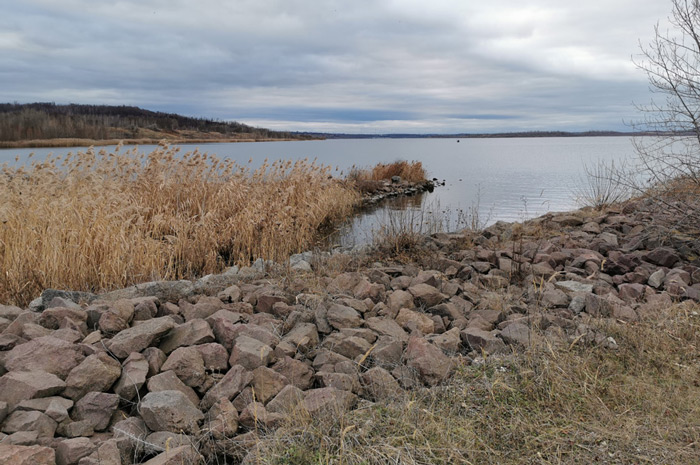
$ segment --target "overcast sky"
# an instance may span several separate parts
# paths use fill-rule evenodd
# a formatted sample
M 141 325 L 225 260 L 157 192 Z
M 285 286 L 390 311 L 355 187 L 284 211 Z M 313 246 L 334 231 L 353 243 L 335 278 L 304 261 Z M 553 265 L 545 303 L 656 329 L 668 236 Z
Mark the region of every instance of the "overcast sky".
M 670 15 L 670 1 L 664 0 L 282 0 L 0 0 L 0 101 L 136 105 L 147 109 L 236 121 L 274 129 L 359 133 L 437 133 L 548 130 L 630 130 L 624 123 L 637 117 L 632 103 L 646 103 L 650 98 L 645 75 L 634 67 L 632 57 L 639 54 L 638 42 L 649 43 L 656 23 Z

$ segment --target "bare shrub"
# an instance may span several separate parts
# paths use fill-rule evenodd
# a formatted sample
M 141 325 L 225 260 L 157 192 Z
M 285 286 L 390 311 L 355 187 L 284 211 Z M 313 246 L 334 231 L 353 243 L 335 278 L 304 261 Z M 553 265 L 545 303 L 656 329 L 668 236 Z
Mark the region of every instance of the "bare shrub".
M 627 183 L 621 182 L 619 178 L 619 172 L 625 172 L 624 164 L 620 167 L 616 167 L 614 160 L 607 164 L 604 160 L 599 160 L 593 164 L 588 164 L 584 165 L 585 176 L 581 177 L 575 189 L 575 194 L 578 202 L 584 206 L 590 206 L 597 209 L 601 209 L 612 204 L 618 203 L 629 198 L 631 190 Z

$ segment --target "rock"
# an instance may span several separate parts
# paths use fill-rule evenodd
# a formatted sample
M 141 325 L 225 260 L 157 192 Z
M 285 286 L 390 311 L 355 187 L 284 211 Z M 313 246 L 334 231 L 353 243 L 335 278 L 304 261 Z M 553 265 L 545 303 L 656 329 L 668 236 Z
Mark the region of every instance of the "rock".
M 585 298 L 586 299 L 585 308 L 587 314 L 594 316 L 600 316 L 605 317 L 610 316 L 611 310 L 611 306 L 609 301 L 602 297 L 595 294 L 587 294 Z
M 310 388 L 313 382 L 314 376 L 314 371 L 310 366 L 303 362 L 292 358 L 287 356 L 277 361 L 271 368 L 282 375 L 293 385 L 302 390 L 306 390 Z
M 7 415 L 9 410 L 8 404 L 4 401 L 0 401 L 0 423 L 1 425 Z
M 97 447 L 89 438 L 79 438 L 67 439 L 60 442 L 56 448 L 56 465 L 77 465 L 80 459 L 91 454 Z
M 330 325 L 337 329 L 359 327 L 362 321 L 359 313 L 351 307 L 337 304 L 334 304 L 328 309 L 326 317 Z
M 434 332 L 435 328 L 434 323 L 428 315 L 411 310 L 403 308 L 398 313 L 396 317 L 396 322 L 408 331 L 418 330 L 423 334 L 430 334 Z
M 269 412 L 289 415 L 294 413 L 299 407 L 304 397 L 304 391 L 295 386 L 290 384 L 283 387 L 281 391 L 271 400 L 267 403 L 266 408 Z
M 552 221 L 558 223 L 562 226 L 568 226 L 573 227 L 582 225 L 583 223 L 582 219 L 576 216 L 572 215 L 562 214 L 564 215 L 557 215 L 552 218 Z
M 88 420 L 93 427 L 95 431 L 103 431 L 108 427 L 112 415 L 119 405 L 119 397 L 115 394 L 96 392 L 90 392 L 81 399 L 76 402 L 72 412 L 74 421 Z
M 280 392 L 284 386 L 289 385 L 289 380 L 281 374 L 267 367 L 262 366 L 257 368 L 253 371 L 251 383 L 255 395 L 255 399 L 264 404 L 266 403 Z
M 192 294 L 194 287 L 192 282 L 185 280 L 178 281 L 158 281 L 139 284 L 126 288 L 99 295 L 100 300 L 109 301 L 114 301 L 122 299 L 132 299 L 144 297 L 154 297 L 163 302 L 169 301 L 176 302 Z
M 469 327 L 461 331 L 461 339 L 468 344 L 471 349 L 480 352 L 485 352 L 489 354 L 506 353 L 507 349 L 503 340 L 491 333 L 477 328 Z
M 10 465 L 56 465 L 55 451 L 48 447 L 44 447 L 36 445 L 28 446 L 12 445 L 0 443 L 0 463 Z
M 648 285 L 654 288 L 659 289 L 663 283 L 666 276 L 666 274 L 663 269 L 658 269 L 650 275 L 647 282 Z
M 544 291 L 542 295 L 541 302 L 542 305 L 548 308 L 559 307 L 566 307 L 569 305 L 570 299 L 568 295 L 562 291 L 558 289 Z
M 647 261 L 656 265 L 668 268 L 672 268 L 680 259 L 673 249 L 665 247 L 659 247 L 645 254 L 643 258 Z
M 588 293 L 593 292 L 593 284 L 587 284 L 576 281 L 559 281 L 554 283 L 555 287 L 561 290 L 570 292 L 583 293 Z
M 239 336 L 236 340 L 229 361 L 230 365 L 240 365 L 244 367 L 248 370 L 253 370 L 258 367 L 267 365 L 274 361 L 274 352 L 268 345 L 256 339 L 245 336 Z
M 282 338 L 282 342 L 290 345 L 294 348 L 294 352 L 299 351 L 305 353 L 317 346 L 319 342 L 319 337 L 316 325 L 312 323 L 299 323 L 288 333 Z
M 390 294 L 387 301 L 387 305 L 392 312 L 392 317 L 396 315 L 401 308 L 413 308 L 415 307 L 413 295 L 409 292 L 402 290 L 396 290 Z
M 213 342 L 215 338 L 211 328 L 205 320 L 201 319 L 193 319 L 172 329 L 162 340 L 159 347 L 164 353 L 168 354 L 180 347 L 190 346 Z
M 121 376 L 112 390 L 124 400 L 132 400 L 136 395 L 146 381 L 147 374 L 149 369 L 148 362 L 142 354 L 134 352 L 123 362 Z
M 380 367 L 373 367 L 361 375 L 361 380 L 364 394 L 369 398 L 376 401 L 380 401 L 395 398 L 397 393 L 400 392 L 400 385 L 388 371 Z
M 172 370 L 186 385 L 193 388 L 197 388 L 203 385 L 206 380 L 205 368 L 203 358 L 197 349 L 190 347 L 181 347 L 172 352 L 161 368 L 162 371 Z
M 81 398 L 87 393 L 93 391 L 107 391 L 121 375 L 121 364 L 104 352 L 98 352 L 89 356 L 71 371 L 66 379 L 66 387 L 63 395 L 71 399 L 76 400 Z
M 0 317 L 5 318 L 11 321 L 15 320 L 19 315 L 25 312 L 23 309 L 15 306 L 5 305 L 0 304 Z
M 202 413 L 182 392 L 175 390 L 170 391 L 165 391 L 151 392 L 144 396 L 140 406 L 141 416 L 148 427 L 153 431 L 163 431 L 178 432 L 182 431 L 188 434 L 197 434 L 199 431 L 198 423 L 205 418 Z
M 115 335 L 107 344 L 109 350 L 119 358 L 124 359 L 132 352 L 139 352 L 156 343 L 171 330 L 176 326 L 171 317 L 159 317 L 147 321 L 122 331 Z
M 235 436 L 237 433 L 239 416 L 237 410 L 228 399 L 221 399 L 215 403 L 207 414 L 206 427 L 212 435 L 215 440 L 219 440 Z
M 412 286 L 408 288 L 408 291 L 418 303 L 426 308 L 435 306 L 441 303 L 446 297 L 436 288 L 425 283 L 421 283 Z
M 252 379 L 252 374 L 243 367 L 239 365 L 234 365 L 221 380 L 206 393 L 200 403 L 200 407 L 204 410 L 208 410 L 213 404 L 221 398 L 226 398 L 230 400 L 236 396 L 249 384 Z
M 30 411 L 14 410 L 5 420 L 2 426 L 2 432 L 9 434 L 20 432 L 26 432 L 31 431 L 37 433 L 37 437 L 41 439 L 52 439 L 57 427 L 57 422 L 52 419 L 45 414 L 37 411 Z
M 6 403 L 8 408 L 11 410 L 19 403 L 24 400 L 52 396 L 61 393 L 66 385 L 62 380 L 53 374 L 42 371 L 34 370 L 36 371 L 12 371 L 0 377 L 0 400 Z
M 149 370 L 147 376 L 149 378 L 160 372 L 163 363 L 167 360 L 167 356 L 159 348 L 155 347 L 148 347 L 141 352 L 144 356 L 147 361 L 149 366 Z
M 82 458 L 78 463 L 78 465 L 121 465 L 122 461 L 120 451 L 118 447 L 118 442 L 115 438 L 101 443 L 93 453 L 87 457 Z
M 531 332 L 529 327 L 522 323 L 516 322 L 510 324 L 501 330 L 500 336 L 507 344 L 518 345 L 525 347 L 529 346 L 531 341 Z
M 214 334 L 216 342 L 218 342 L 228 350 L 232 348 L 238 333 L 236 330 L 236 324 L 241 320 L 241 314 L 227 310 L 219 310 L 205 320 L 210 326 Z
M 359 382 L 356 374 L 352 375 L 341 373 L 317 372 L 316 377 L 322 387 L 333 387 L 337 389 L 353 392 L 359 392 Z
M 398 340 L 406 342 L 409 338 L 409 336 L 395 320 L 391 319 L 376 317 L 372 317 L 365 320 L 365 326 L 378 334 L 390 336 Z
M 81 308 L 76 309 L 64 307 L 57 307 L 48 309 L 42 312 L 38 320 L 38 323 L 45 328 L 56 330 L 60 328 L 66 318 L 72 320 L 77 324 L 83 326 L 84 330 L 86 330 L 87 313 Z
M 244 408 L 239 417 L 239 423 L 249 429 L 259 428 L 274 428 L 286 418 L 283 414 L 268 412 L 264 405 L 259 402 L 251 402 Z
M 334 352 L 350 359 L 354 359 L 359 356 L 366 354 L 371 348 L 371 344 L 364 338 L 357 336 L 345 336 L 339 333 L 335 333 L 324 340 L 323 346 L 333 351 Z
M 305 392 L 302 406 L 312 418 L 322 415 L 327 415 L 327 414 L 339 416 L 354 406 L 357 400 L 356 396 L 350 392 L 340 390 L 330 387 L 314 389 Z
M 237 302 L 241 300 L 241 289 L 236 285 L 231 285 L 222 291 L 217 294 L 217 298 L 221 300 L 226 303 L 230 303 Z
M 460 329 L 455 327 L 444 333 L 431 335 L 426 337 L 428 341 L 441 349 L 446 355 L 453 355 L 457 353 L 461 342 Z
M 453 367 L 451 360 L 438 348 L 430 343 L 425 339 L 416 335 L 412 335 L 404 352 L 404 357 L 409 367 L 415 369 L 423 382 L 429 385 L 434 385 L 442 381 L 449 376 Z
M 102 332 L 108 334 L 113 334 L 128 328 L 134 316 L 134 306 L 132 302 L 124 299 L 120 299 L 110 304 L 107 308 L 101 315 L 99 321 L 99 327 Z
M 224 372 L 228 370 L 229 364 L 228 362 L 229 354 L 223 346 L 217 343 L 206 343 L 193 346 L 202 356 L 206 370 L 217 372 Z
M 644 296 L 646 287 L 642 284 L 630 283 L 620 284 L 618 288 L 619 297 L 626 302 L 630 303 L 637 302 L 642 300 Z
M 147 386 L 149 392 L 154 392 L 170 390 L 177 390 L 185 394 L 192 403 L 196 405 L 199 403 L 199 397 L 193 389 L 182 382 L 173 371 L 166 371 L 148 379 Z
M 4 367 L 10 371 L 44 371 L 55 375 L 62 379 L 66 378 L 72 369 L 81 363 L 86 358 L 80 347 L 62 340 L 49 336 L 38 338 L 17 346 L 4 355 Z
M 143 464 L 144 465 L 199 465 L 205 462 L 199 453 L 190 445 L 184 445 L 163 452 Z
M 151 432 L 144 438 L 146 443 L 145 452 L 148 454 L 155 454 L 186 445 L 192 446 L 196 442 L 196 438 L 186 434 L 174 433 L 165 431 Z
M 93 426 L 88 420 L 74 421 L 64 421 L 60 423 L 57 429 L 57 434 L 66 438 L 87 437 L 93 436 L 95 434 Z

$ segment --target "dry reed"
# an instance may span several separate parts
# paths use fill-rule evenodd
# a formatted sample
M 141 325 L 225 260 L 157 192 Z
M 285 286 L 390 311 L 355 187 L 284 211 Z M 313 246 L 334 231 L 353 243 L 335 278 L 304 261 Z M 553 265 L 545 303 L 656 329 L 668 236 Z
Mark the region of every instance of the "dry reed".
M 359 195 L 345 183 L 332 178 L 328 167 L 304 160 L 267 163 L 255 170 L 196 151 L 180 156 L 177 149 L 163 146 L 146 156 L 135 150 L 96 153 L 94 149 L 18 168 L 4 166 L 0 178 L 0 262 L 3 272 L 0 276 L 0 302 L 24 305 L 43 289 L 52 287 L 97 291 L 158 279 L 178 279 L 219 271 L 227 265 L 248 263 L 258 257 L 279 260 L 309 247 L 319 227 L 350 215 Z
M 389 180 L 394 176 L 399 176 L 402 180 L 410 182 L 421 182 L 427 180 L 427 174 L 421 162 L 417 161 L 410 162 L 403 160 L 387 164 L 379 163 L 371 169 L 360 169 L 354 168 L 350 173 L 348 178 L 355 181 L 376 181 Z

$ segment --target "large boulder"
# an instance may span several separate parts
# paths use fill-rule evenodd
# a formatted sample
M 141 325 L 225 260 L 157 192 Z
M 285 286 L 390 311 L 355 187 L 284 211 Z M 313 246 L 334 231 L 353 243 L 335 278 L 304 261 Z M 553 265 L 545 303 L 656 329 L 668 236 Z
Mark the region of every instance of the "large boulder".
M 413 335 L 409 340 L 405 351 L 404 356 L 409 367 L 415 369 L 423 382 L 429 385 L 434 385 L 442 381 L 448 377 L 453 369 L 453 365 L 450 359 L 437 347 L 418 335 Z
M 86 358 L 79 346 L 51 336 L 44 336 L 16 346 L 4 356 L 4 366 L 9 371 L 44 371 L 55 375 L 62 379 L 66 379 L 71 370 L 81 363 Z
M 48 447 L 44 447 L 36 445 L 29 446 L 13 445 L 0 443 L 0 463 L 10 465 L 56 465 L 55 450 Z
M 119 404 L 119 397 L 115 394 L 96 392 L 90 392 L 81 399 L 77 401 L 72 411 L 73 420 L 78 421 L 86 420 L 93 426 L 94 431 L 103 431 L 108 427 L 112 416 Z
M 199 422 L 205 418 L 202 412 L 190 401 L 186 395 L 179 391 L 175 390 L 171 391 L 161 391 L 148 393 L 143 399 L 140 406 L 141 415 L 147 426 L 153 431 L 185 432 L 187 434 L 197 434 L 199 431 Z
M 177 325 L 170 317 L 161 317 L 152 319 L 121 331 L 108 341 L 107 345 L 111 352 L 120 359 L 124 359 L 129 356 L 132 352 L 140 352 L 158 341 Z
M 63 395 L 72 399 L 76 400 L 82 397 L 89 392 L 96 391 L 107 391 L 121 375 L 121 366 L 119 362 L 104 352 L 98 352 L 89 356 L 84 360 L 70 372 L 66 380 L 66 388 Z
M 61 393 L 67 384 L 53 374 L 42 371 L 32 371 L 22 372 L 12 371 L 0 377 L 0 401 L 6 402 L 10 410 L 23 400 L 52 396 Z

